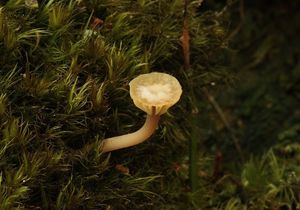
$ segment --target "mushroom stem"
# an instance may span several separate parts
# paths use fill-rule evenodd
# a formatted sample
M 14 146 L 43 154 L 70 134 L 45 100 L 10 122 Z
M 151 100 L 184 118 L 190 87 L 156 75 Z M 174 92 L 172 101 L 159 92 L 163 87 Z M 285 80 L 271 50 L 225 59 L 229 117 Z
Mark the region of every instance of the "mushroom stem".
M 147 116 L 146 120 L 144 124 L 140 129 L 135 132 L 128 134 L 123 135 L 110 138 L 103 140 L 103 144 L 102 151 L 103 153 L 128 147 L 136 145 L 143 142 L 151 136 L 154 132 L 157 127 L 160 117 L 159 115 L 147 115 Z

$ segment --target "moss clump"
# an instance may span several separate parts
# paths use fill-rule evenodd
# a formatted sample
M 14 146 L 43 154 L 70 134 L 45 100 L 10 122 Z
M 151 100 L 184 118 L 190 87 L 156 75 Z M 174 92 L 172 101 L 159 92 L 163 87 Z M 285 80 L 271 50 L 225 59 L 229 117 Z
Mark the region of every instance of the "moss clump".
M 271 5 L 261 1 L 252 1 L 246 4 L 242 1 L 189 1 L 185 11 L 185 0 L 125 0 L 121 1 L 105 0 L 7 0 L 0 2 L 0 209 L 216 209 L 299 209 L 299 203 L 299 129 L 299 78 L 298 37 L 299 20 L 298 3 L 276 1 Z M 129 96 L 129 81 L 138 75 L 154 71 L 165 72 L 176 77 L 183 86 L 183 94 L 180 102 L 165 114 L 156 133 L 149 141 L 134 147 L 103 155 L 99 150 L 103 139 L 137 130 L 144 122 L 144 113 L 136 109 Z M 236 91 L 224 91 L 228 86 L 234 82 L 238 87 Z M 187 69 L 186 49 L 190 50 L 190 65 Z M 188 30 L 191 45 L 186 45 L 187 36 L 183 36 Z M 184 17 L 188 18 L 188 28 L 183 27 Z M 288 12 L 290 6 L 295 9 L 294 13 Z M 291 27 L 285 25 L 290 21 Z M 277 28 L 282 28 L 283 34 Z
M 11 0 L 1 3 L 0 16 L 0 127 L 1 131 L 0 150 L 0 205 L 2 209 L 149 209 L 179 208 L 183 206 L 193 206 L 186 194 L 188 190 L 187 169 L 183 169 L 183 174 L 177 174 L 174 165 L 184 163 L 187 155 L 187 137 L 189 133 L 188 115 L 191 106 L 189 92 L 195 88 L 188 82 L 204 76 L 205 80 L 198 84 L 194 81 L 195 86 L 206 84 L 215 73 L 211 57 L 215 57 L 223 40 L 210 31 L 219 25 L 221 18 L 212 13 L 197 14 L 198 5 L 196 1 L 189 4 L 190 20 L 190 32 L 193 39 L 193 62 L 191 71 L 184 73 L 181 42 L 183 1 L 103 1 L 97 0 L 71 1 L 22 1 Z M 132 131 L 139 127 L 145 116 L 135 108 L 128 95 L 128 82 L 136 76 L 154 70 L 169 73 L 177 77 L 184 86 L 185 94 L 178 106 L 174 108 L 164 117 L 157 133 L 150 142 L 133 148 L 115 152 L 111 156 L 98 152 L 102 139 Z M 204 23 L 208 19 L 215 21 L 210 23 Z M 204 70 L 205 65 L 211 69 Z

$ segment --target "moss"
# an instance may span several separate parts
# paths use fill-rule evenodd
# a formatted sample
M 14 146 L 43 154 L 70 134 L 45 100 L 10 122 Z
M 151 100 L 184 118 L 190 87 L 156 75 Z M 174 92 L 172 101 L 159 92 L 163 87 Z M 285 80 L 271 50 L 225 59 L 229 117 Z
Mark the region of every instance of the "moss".
M 288 209 L 297 209 L 299 201 L 299 149 L 297 144 L 299 129 L 298 82 L 299 78 L 297 49 L 298 12 L 288 13 L 290 5 L 296 10 L 297 3 L 282 3 L 278 1 L 271 5 L 257 1 L 243 5 L 248 9 L 242 27 L 237 36 L 231 34 L 238 22 L 239 2 L 206 1 L 201 5 L 201 1 L 191 1 L 188 7 L 191 59 L 191 68 L 184 72 L 182 45 L 183 0 L 139 1 L 84 0 L 80 1 L 38 0 L 38 6 L 28 6 L 29 1 L 9 0 L 0 3 L 0 197 L 0 209 Z M 141 145 L 107 154 L 101 154 L 99 148 L 104 138 L 118 135 L 138 129 L 144 121 L 144 114 L 136 109 L 129 97 L 128 84 L 133 77 L 152 71 L 166 72 L 176 77 L 183 86 L 183 94 L 179 103 L 165 114 L 156 133 L 150 140 Z M 205 87 L 218 103 L 229 125 L 228 129 L 204 93 Z M 237 139 L 244 157 L 242 162 L 233 143 Z M 280 13 L 266 12 L 266 6 L 273 8 Z M 290 20 L 291 26 L 286 27 L 286 20 Z M 230 90 L 230 86 L 237 87 L 235 91 Z

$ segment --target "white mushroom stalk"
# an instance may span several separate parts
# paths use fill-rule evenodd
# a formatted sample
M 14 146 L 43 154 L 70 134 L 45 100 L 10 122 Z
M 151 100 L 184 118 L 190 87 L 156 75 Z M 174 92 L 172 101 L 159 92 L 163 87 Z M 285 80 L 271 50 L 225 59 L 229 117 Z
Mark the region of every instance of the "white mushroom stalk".
M 160 116 L 158 115 L 147 115 L 147 116 L 146 120 L 144 124 L 140 129 L 135 132 L 123 135 L 110 138 L 104 140 L 102 152 L 109 152 L 111 151 L 133 146 L 141 143 L 148 139 L 154 132 L 157 128 Z
M 147 113 L 147 117 L 145 123 L 140 129 L 135 132 L 127 134 L 106 139 L 103 140 L 102 152 L 108 152 L 129 147 L 139 144 L 143 142 L 149 138 L 155 131 L 158 125 L 159 120 L 161 115 L 165 113 L 172 106 L 179 100 L 182 92 L 181 86 L 176 78 L 166 73 L 153 72 L 148 74 L 143 74 L 134 79 L 129 83 L 130 89 L 130 95 L 133 100 L 134 104 L 139 108 Z

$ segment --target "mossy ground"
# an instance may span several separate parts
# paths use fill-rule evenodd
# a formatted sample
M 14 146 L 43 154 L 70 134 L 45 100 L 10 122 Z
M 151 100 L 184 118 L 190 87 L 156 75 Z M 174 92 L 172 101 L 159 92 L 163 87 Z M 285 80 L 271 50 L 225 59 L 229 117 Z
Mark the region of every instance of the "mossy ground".
M 190 1 L 188 6 L 191 65 L 189 69 L 184 68 L 182 41 L 184 1 L 154 0 L 123 1 L 101 0 L 64 1 L 60 0 L 38 1 L 38 6 L 27 0 L 1 1 L 0 23 L 0 209 L 192 209 L 300 209 L 299 146 L 299 40 L 298 36 L 299 24 L 298 3 L 294 1 L 268 3 L 259 1 L 248 2 L 238 1 L 221 2 L 211 1 Z M 107 154 L 100 154 L 101 139 L 137 130 L 142 124 L 145 116 L 133 104 L 129 97 L 128 82 L 137 75 L 152 71 L 161 71 L 174 75 L 183 86 L 183 95 L 179 103 L 163 116 L 159 127 L 151 140 L 137 146 Z

